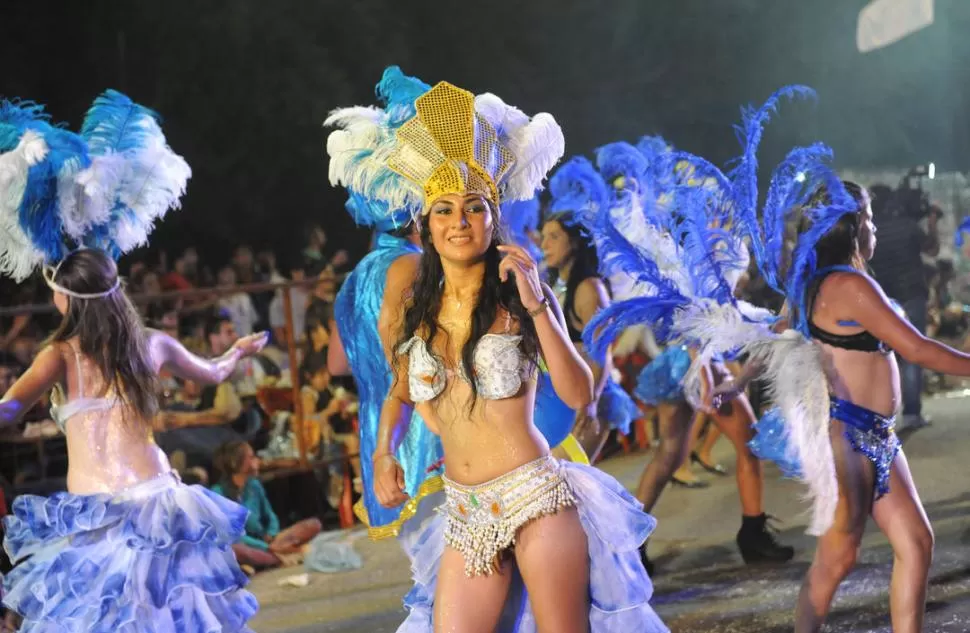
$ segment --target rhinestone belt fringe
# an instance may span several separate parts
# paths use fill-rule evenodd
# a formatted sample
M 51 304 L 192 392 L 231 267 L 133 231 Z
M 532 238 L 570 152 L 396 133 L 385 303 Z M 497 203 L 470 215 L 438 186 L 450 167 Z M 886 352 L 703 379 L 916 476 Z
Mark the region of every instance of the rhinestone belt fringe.
M 575 497 L 561 473 L 558 460 L 546 456 L 522 466 L 489 482 L 473 486 L 465 486 L 444 478 L 446 498 L 443 510 L 447 519 L 445 538 L 447 544 L 461 553 L 465 561 L 465 571 L 468 576 L 488 575 L 497 569 L 499 555 L 514 544 L 518 530 L 529 521 L 575 505 Z

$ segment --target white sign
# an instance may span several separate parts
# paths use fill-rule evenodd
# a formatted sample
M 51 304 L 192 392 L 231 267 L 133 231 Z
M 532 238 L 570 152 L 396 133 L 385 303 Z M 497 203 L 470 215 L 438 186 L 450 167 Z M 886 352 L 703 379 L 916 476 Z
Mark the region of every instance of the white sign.
M 860 52 L 864 53 L 879 49 L 890 45 L 932 24 L 934 20 L 934 0 L 873 0 L 860 11 L 857 26 L 857 45 Z

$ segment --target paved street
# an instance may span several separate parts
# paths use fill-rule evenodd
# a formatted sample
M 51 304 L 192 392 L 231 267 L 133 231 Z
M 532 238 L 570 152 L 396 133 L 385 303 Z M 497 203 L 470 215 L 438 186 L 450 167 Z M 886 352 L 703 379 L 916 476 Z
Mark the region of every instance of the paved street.
M 793 606 L 800 580 L 812 556 L 814 540 L 804 534 L 806 522 L 800 486 L 780 479 L 773 466 L 766 469 L 766 509 L 782 519 L 780 539 L 797 547 L 796 561 L 781 568 L 746 568 L 733 545 L 740 515 L 733 477 L 716 479 L 707 490 L 669 489 L 655 510 L 660 523 L 651 543 L 651 553 L 658 563 L 654 606 L 675 633 L 723 632 L 778 633 L 791 630 Z M 936 534 L 936 556 L 931 575 L 926 631 L 946 633 L 970 631 L 970 467 L 970 394 L 951 394 L 926 400 L 926 410 L 933 418 L 933 426 L 903 434 L 904 446 Z M 364 560 L 364 569 L 335 575 L 313 574 L 307 588 L 279 587 L 277 581 L 295 572 L 282 570 L 257 576 L 252 586 L 263 607 L 252 626 L 257 633 L 337 632 L 392 633 L 403 618 L 400 602 L 409 585 L 407 561 L 394 542 L 372 543 L 358 533 L 349 535 Z M 827 631 L 888 632 L 888 587 L 892 556 L 885 538 L 870 524 L 859 565 L 838 593 Z M 601 466 L 632 488 L 648 456 L 639 455 L 611 459 Z M 733 450 L 724 440 L 715 452 L 720 462 L 733 467 Z

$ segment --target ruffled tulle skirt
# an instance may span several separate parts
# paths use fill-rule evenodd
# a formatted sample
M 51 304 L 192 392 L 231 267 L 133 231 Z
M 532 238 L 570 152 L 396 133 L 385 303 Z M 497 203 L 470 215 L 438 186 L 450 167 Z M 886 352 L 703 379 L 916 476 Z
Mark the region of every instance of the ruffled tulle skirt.
M 243 588 L 247 581 L 230 547 L 244 531 L 247 509 L 200 486 L 184 486 L 174 474 L 167 473 L 115 494 L 79 495 L 63 492 L 47 497 L 24 495 L 13 501 L 12 515 L 4 518 L 6 552 L 18 564 L 4 580 L 4 604 L 24 616 L 21 633 L 206 633 L 250 631 L 245 623 L 259 610 L 255 597 Z
M 594 468 L 573 463 L 560 462 L 563 476 L 575 499 L 580 520 L 587 537 L 590 569 L 590 633 L 666 633 L 670 631 L 648 603 L 654 588 L 640 560 L 639 548 L 654 529 L 656 522 L 616 480 Z M 414 586 L 404 601 L 409 614 L 397 633 L 430 633 L 433 629 L 433 607 L 439 565 L 445 546 L 446 515 L 438 514 L 415 541 L 411 551 Z M 498 630 L 503 633 L 536 633 L 537 627 L 521 577 L 517 573 Z
M 682 382 L 690 367 L 691 359 L 686 347 L 680 346 L 670 346 L 643 368 L 637 379 L 637 384 L 633 394 L 642 402 L 649 405 L 655 405 L 665 402 L 678 402 L 684 400 Z

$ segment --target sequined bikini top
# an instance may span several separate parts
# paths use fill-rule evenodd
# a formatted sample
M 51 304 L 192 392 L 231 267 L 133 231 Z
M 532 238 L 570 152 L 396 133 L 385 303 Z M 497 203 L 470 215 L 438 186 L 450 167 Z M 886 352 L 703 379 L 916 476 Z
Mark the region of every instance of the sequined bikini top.
M 70 418 L 81 413 L 108 410 L 118 402 L 116 398 L 90 397 L 84 397 L 84 385 L 80 354 L 69 342 L 68 344 L 75 358 L 78 391 L 79 396 L 69 401 L 60 385 L 55 385 L 51 395 L 50 415 L 61 432 L 66 434 L 66 424 Z
M 505 333 L 487 333 L 477 342 L 473 354 L 472 368 L 479 396 L 487 400 L 498 400 L 513 397 L 519 392 L 523 382 L 528 380 L 535 370 L 535 366 L 522 352 L 519 346 L 522 336 Z M 426 341 L 416 335 L 397 348 L 399 353 L 409 355 L 408 381 L 411 399 L 415 402 L 426 402 L 434 399 L 443 391 L 449 378 L 455 376 L 466 382 L 470 381 L 461 363 L 456 370 L 447 367 L 442 359 L 431 351 Z

